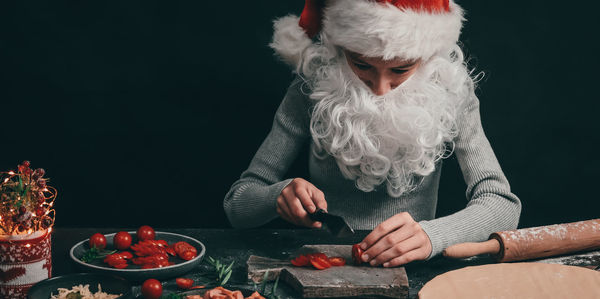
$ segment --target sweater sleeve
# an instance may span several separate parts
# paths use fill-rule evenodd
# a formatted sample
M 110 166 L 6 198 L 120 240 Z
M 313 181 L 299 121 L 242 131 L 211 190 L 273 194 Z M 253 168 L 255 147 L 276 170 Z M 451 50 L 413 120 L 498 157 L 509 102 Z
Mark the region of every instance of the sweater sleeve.
M 234 183 L 225 197 L 223 204 L 225 212 L 232 226 L 236 228 L 248 228 L 260 226 L 278 217 L 276 210 L 276 200 L 283 188 L 289 184 L 292 179 L 283 179 L 290 166 L 297 157 L 302 147 L 306 145 L 310 136 L 309 127 L 309 99 L 301 90 L 303 81 L 297 77 L 290 86 L 275 115 L 271 130 L 253 158 L 247 170 L 242 173 L 240 179 Z
M 517 196 L 511 192 L 510 186 L 484 133 L 481 123 L 479 108 L 479 102 L 476 96 L 472 94 L 462 117 L 457 121 L 458 135 L 455 139 L 455 153 L 467 186 L 466 194 L 468 202 L 466 208 L 451 215 L 428 221 L 421 221 L 420 224 L 431 240 L 433 249 L 430 258 L 439 254 L 446 248 L 456 243 L 469 242 L 477 242 L 487 240 L 491 233 L 499 231 L 517 229 L 521 208 L 521 203 Z

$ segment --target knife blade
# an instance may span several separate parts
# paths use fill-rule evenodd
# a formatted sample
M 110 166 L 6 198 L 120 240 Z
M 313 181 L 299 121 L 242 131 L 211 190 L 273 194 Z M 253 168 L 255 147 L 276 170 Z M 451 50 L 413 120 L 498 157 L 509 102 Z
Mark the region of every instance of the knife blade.
M 346 237 L 354 235 L 354 231 L 345 220 L 343 217 L 336 215 L 331 214 L 322 209 L 318 209 L 318 210 L 308 216 L 314 221 L 318 221 L 322 222 L 326 226 L 330 233 L 338 237 Z

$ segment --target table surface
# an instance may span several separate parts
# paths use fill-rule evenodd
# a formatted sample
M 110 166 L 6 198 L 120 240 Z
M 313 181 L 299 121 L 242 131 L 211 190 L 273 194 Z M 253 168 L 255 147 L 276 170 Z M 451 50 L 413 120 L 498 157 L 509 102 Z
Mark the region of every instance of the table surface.
M 229 229 L 200 229 L 192 228 L 172 229 L 164 229 L 156 228 L 157 231 L 171 232 L 185 235 L 198 239 L 206 245 L 206 255 L 228 263 L 235 261 L 232 276 L 229 283 L 233 286 L 241 286 L 254 287 L 247 280 L 246 261 L 250 255 L 256 255 L 280 259 L 287 259 L 292 253 L 303 245 L 314 244 L 356 244 L 369 232 L 365 231 L 359 231 L 352 238 L 335 238 L 325 231 L 309 229 L 253 229 L 249 230 Z M 94 233 L 99 232 L 105 234 L 125 230 L 136 230 L 136 228 L 57 228 L 53 231 L 52 242 L 53 276 L 84 272 L 69 258 L 69 251 L 74 244 L 88 238 Z M 464 260 L 450 260 L 440 257 L 424 262 L 418 262 L 405 266 L 409 280 L 409 298 L 416 298 L 418 292 L 426 282 L 438 275 L 449 271 L 469 266 L 486 264 L 494 262 L 488 257 L 477 257 Z M 600 250 L 581 254 L 548 259 L 539 261 L 580 266 L 595 266 L 600 265 Z M 299 294 L 282 282 L 277 288 L 277 294 L 282 298 L 300 298 Z M 174 285 L 174 279 L 163 282 L 167 291 L 176 289 Z M 202 274 L 206 267 L 199 267 L 186 277 Z M 134 295 L 139 294 L 139 285 L 134 288 Z

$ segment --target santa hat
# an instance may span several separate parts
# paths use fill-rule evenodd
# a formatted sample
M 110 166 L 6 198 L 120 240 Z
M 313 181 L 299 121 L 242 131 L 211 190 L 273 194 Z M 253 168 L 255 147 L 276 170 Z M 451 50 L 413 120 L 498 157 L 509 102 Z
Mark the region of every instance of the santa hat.
M 303 51 L 313 43 L 312 38 L 319 33 L 324 34 L 329 41 L 348 50 L 370 57 L 381 57 L 388 59 L 399 57 L 407 59 L 428 58 L 438 52 L 450 49 L 457 43 L 462 26 L 463 10 L 451 0 L 305 0 L 305 7 L 300 17 L 288 16 L 275 20 L 273 41 L 270 45 L 284 61 L 296 67 L 301 60 Z

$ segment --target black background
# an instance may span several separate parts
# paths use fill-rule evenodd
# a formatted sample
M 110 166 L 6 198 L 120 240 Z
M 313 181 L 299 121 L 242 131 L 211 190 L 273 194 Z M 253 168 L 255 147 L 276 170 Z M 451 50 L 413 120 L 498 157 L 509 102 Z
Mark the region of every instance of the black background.
M 229 227 L 221 205 L 225 194 L 247 165 L 270 128 L 275 111 L 293 75 L 288 67 L 276 59 L 268 46 L 272 33 L 272 19 L 291 13 L 299 14 L 304 1 L 260 1 L 3 1 L 0 5 L 0 170 L 14 169 L 23 160 L 31 160 L 33 168 L 45 168 L 51 184 L 60 191 L 56 204 L 58 226 L 134 227 L 143 224 L 165 227 Z M 600 160 L 598 156 L 598 80 L 599 58 L 597 7 L 571 7 L 559 1 L 463 1 L 458 2 L 468 13 L 461 40 L 471 65 L 486 73 L 478 88 L 484 128 L 514 192 L 523 200 L 522 227 L 597 218 L 600 206 L 596 190 Z M 465 206 L 464 183 L 455 158 L 448 159 L 444 165 L 437 216 L 450 213 Z M 306 176 L 305 156 L 295 164 L 289 176 Z

